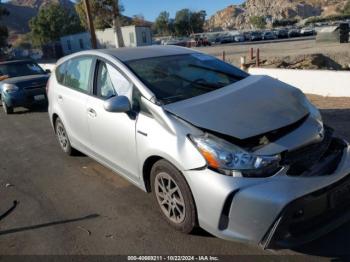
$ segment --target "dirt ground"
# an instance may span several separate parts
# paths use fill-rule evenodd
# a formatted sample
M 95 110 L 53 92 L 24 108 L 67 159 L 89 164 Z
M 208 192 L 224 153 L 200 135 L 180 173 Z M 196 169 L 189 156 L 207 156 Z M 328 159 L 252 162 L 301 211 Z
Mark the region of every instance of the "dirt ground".
M 269 43 L 247 43 L 238 45 L 236 44 L 227 44 L 208 47 L 196 48 L 201 51 L 221 58 L 224 50 L 226 54 L 226 60 L 238 66 L 240 63 L 240 57 L 245 56 L 248 61 L 250 48 L 260 49 L 260 55 L 261 59 L 272 59 L 278 57 L 296 56 L 312 54 L 317 54 L 319 53 L 327 56 L 343 67 L 349 67 L 350 61 L 350 43 L 345 44 L 333 43 L 318 43 L 313 39 L 309 40 L 291 41 Z

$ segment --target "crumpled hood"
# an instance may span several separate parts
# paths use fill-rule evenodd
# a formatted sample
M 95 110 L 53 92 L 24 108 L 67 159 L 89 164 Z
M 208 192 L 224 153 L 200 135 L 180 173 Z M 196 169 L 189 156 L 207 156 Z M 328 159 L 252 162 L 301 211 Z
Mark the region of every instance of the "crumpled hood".
M 244 139 L 266 133 L 294 123 L 301 119 L 309 113 L 304 101 L 305 97 L 300 90 L 268 76 L 250 76 L 245 79 L 220 89 L 196 97 L 162 106 L 165 110 L 189 122 L 197 127 L 234 137 L 240 139 Z

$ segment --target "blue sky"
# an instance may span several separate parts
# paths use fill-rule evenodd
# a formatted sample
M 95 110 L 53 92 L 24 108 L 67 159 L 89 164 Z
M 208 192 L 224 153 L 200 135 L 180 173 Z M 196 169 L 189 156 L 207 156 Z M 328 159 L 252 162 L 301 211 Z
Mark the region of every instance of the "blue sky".
M 244 2 L 243 0 L 121 0 L 121 3 L 124 5 L 125 9 L 124 15 L 131 16 L 138 14 L 143 14 L 146 20 L 154 21 L 161 11 L 168 11 L 173 19 L 177 11 L 184 8 L 188 8 L 194 11 L 202 10 L 206 10 L 208 16 L 212 15 L 217 11 L 222 9 L 228 6 L 228 5 L 237 4 Z M 9 0 L 3 0 L 3 2 L 7 2 Z M 76 0 L 70 0 L 74 2 Z
M 161 11 L 168 11 L 171 17 L 175 17 L 176 11 L 184 8 L 188 8 L 195 11 L 202 10 L 206 10 L 208 16 L 212 15 L 217 11 L 226 7 L 232 4 L 239 4 L 243 2 L 243 0 L 121 0 L 121 1 L 125 8 L 124 14 L 128 16 L 132 16 L 136 14 L 143 14 L 146 20 L 154 21 Z

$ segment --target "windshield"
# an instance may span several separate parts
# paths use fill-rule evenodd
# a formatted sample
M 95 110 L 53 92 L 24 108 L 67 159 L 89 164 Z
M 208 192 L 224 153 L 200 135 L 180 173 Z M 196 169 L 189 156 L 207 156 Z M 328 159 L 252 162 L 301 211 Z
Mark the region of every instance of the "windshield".
M 176 102 L 204 94 L 226 86 L 246 78 L 249 75 L 237 68 L 208 55 L 197 53 L 192 54 L 157 57 L 128 61 L 126 63 L 129 67 L 140 79 L 155 95 L 158 101 L 164 104 Z
M 14 62 L 6 64 L 1 64 L 0 67 L 0 77 L 4 77 L 5 76 L 10 78 L 15 77 L 17 77 L 31 75 L 45 74 L 44 70 L 40 67 L 37 63 L 28 61 L 29 62 Z

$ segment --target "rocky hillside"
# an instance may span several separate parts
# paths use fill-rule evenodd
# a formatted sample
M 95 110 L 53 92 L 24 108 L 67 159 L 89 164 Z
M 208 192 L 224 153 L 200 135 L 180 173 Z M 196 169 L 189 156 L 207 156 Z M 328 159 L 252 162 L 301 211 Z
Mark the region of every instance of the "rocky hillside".
M 4 6 L 11 14 L 8 16 L 3 18 L 2 23 L 6 25 L 9 29 L 11 35 L 26 33 L 30 30 L 28 24 L 29 20 L 37 14 L 39 9 L 51 3 L 57 3 L 64 6 L 68 8 L 74 8 L 74 4 L 68 0 L 12 0 L 8 2 L 0 5 Z
M 69 0 L 12 0 L 7 3 L 16 6 L 23 6 L 32 8 L 36 9 L 40 9 L 40 8 L 52 3 L 57 3 L 64 6 L 68 8 L 74 8 L 74 3 Z
M 250 17 L 255 16 L 264 16 L 268 21 L 272 21 L 274 19 L 292 19 L 290 18 L 304 19 L 313 16 L 324 16 L 334 14 L 338 14 L 343 8 L 347 1 L 348 0 L 246 0 L 242 5 L 231 5 L 224 9 L 219 11 L 208 20 L 206 24 L 207 29 L 213 30 L 218 29 L 246 28 L 250 28 Z

